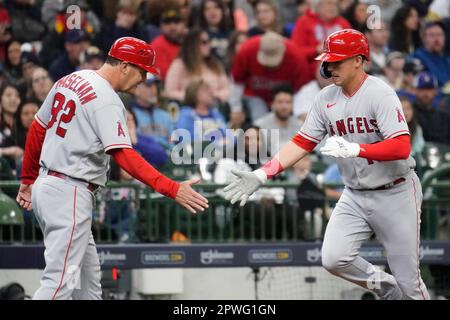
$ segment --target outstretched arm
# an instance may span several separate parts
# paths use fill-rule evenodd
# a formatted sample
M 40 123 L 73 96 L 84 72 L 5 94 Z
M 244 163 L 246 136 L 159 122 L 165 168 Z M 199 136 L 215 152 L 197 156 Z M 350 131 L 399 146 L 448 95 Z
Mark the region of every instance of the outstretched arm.
M 235 170 L 231 171 L 237 178 L 236 180 L 224 188 L 225 198 L 233 204 L 240 200 L 240 205 L 244 206 L 250 196 L 263 184 L 277 174 L 290 167 L 296 163 L 313 150 L 316 144 L 308 140 L 297 134 L 290 142 L 286 143 L 274 157 L 262 167 L 252 172 L 248 172 Z
M 295 164 L 304 157 L 313 150 L 316 144 L 312 143 L 298 135 L 296 135 L 293 139 L 284 145 L 280 150 L 273 158 L 273 159 L 259 169 L 262 170 L 266 173 L 268 179 L 272 178 L 272 177 Z
M 191 186 L 192 185 L 199 182 L 199 180 L 192 180 L 179 183 L 163 175 L 141 157 L 135 150 L 127 148 L 110 149 L 109 153 L 112 155 L 119 166 L 132 176 L 147 185 L 148 185 L 158 192 L 168 197 L 173 199 L 182 206 L 194 214 L 197 210 L 204 211 L 204 208 L 208 208 L 208 200 L 194 190 Z
M 360 157 L 375 161 L 390 161 L 406 159 L 410 156 L 411 147 L 410 136 L 406 134 L 371 144 L 360 144 L 346 141 L 343 137 L 335 136 L 328 138 L 324 146 L 320 151 L 325 155 L 332 156 L 338 158 L 345 158 Z

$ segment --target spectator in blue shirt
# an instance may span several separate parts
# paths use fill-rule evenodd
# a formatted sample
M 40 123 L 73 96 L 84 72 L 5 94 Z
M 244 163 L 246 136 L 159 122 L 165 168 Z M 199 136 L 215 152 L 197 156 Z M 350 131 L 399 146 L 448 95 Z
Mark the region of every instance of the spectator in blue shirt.
M 182 128 L 189 131 L 192 141 L 215 142 L 225 144 L 228 140 L 226 136 L 226 122 L 224 116 L 214 107 L 215 103 L 214 97 L 210 86 L 203 80 L 193 81 L 186 89 L 185 106 L 181 108 L 176 127 L 177 129 Z
M 335 201 L 339 200 L 344 188 L 337 185 L 342 185 L 343 187 L 343 181 L 337 164 L 335 163 L 336 164 L 331 164 L 326 170 L 324 173 L 324 179 L 323 177 L 324 184 L 329 185 L 335 185 L 337 186 L 331 187 L 329 186 L 325 187 L 325 194 L 328 199 Z
M 414 104 L 415 111 L 419 124 L 422 128 L 423 132 L 423 136 L 426 142 L 432 142 L 450 145 L 450 116 L 444 112 L 434 107 L 432 102 L 437 93 L 437 80 L 435 76 L 427 72 L 420 72 L 416 77 L 415 85 L 417 98 Z
M 172 120 L 168 112 L 162 109 L 159 105 L 159 96 L 158 87 L 159 79 L 153 76 L 149 78 L 144 83 L 139 85 L 136 90 L 135 97 L 130 106 L 136 117 L 138 133 L 146 136 L 150 136 L 167 149 L 171 148 L 170 137 L 174 129 Z
M 127 110 L 127 126 L 129 133 L 130 139 L 133 147 L 143 158 L 154 166 L 159 167 L 163 166 L 167 162 L 169 158 L 168 150 L 158 143 L 154 137 L 150 135 L 144 135 L 138 132 L 136 128 L 138 124 L 135 115 L 132 110 Z
M 450 56 L 445 54 L 445 45 L 446 37 L 443 26 L 440 22 L 431 22 L 426 24 L 422 32 L 422 39 L 424 46 L 414 53 L 414 57 L 420 59 L 426 70 L 437 77 L 439 87 L 442 88 L 446 83 L 450 81 Z
M 64 54 L 60 56 L 50 65 L 49 69 L 49 73 L 54 81 L 58 80 L 64 76 L 74 72 L 78 70 L 80 65 L 80 61 L 81 53 L 85 51 L 90 45 L 90 41 L 89 36 L 83 29 L 73 29 L 66 32 L 65 37 L 65 50 Z

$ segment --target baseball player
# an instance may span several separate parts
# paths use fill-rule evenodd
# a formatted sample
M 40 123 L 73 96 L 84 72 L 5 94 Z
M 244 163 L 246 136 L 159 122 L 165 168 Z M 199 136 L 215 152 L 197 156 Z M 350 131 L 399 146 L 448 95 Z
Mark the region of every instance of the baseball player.
M 119 38 L 112 46 L 105 64 L 98 70 L 84 70 L 67 75 L 56 82 L 36 115 L 28 136 L 25 149 L 22 172 L 22 181 L 17 198 L 18 204 L 27 209 L 33 209 L 44 235 L 46 265 L 40 287 L 34 295 L 33 299 L 101 299 L 100 272 L 99 260 L 91 231 L 92 213 L 95 191 L 106 183 L 109 158 L 113 157 L 120 167 L 136 178 L 162 194 L 173 199 L 179 204 L 194 213 L 208 207 L 207 200 L 190 187 L 199 181 L 195 180 L 178 183 L 159 173 L 136 152 L 132 148 L 126 124 L 125 108 L 116 91 L 127 92 L 133 94 L 137 86 L 146 79 L 147 72 L 157 74 L 155 64 L 156 54 L 152 47 L 141 40 L 131 37 Z
M 410 156 L 410 136 L 400 102 L 394 91 L 381 80 L 366 74 L 363 70 L 364 61 L 369 59 L 369 45 L 366 37 L 356 30 L 346 29 L 332 34 L 325 40 L 322 53 L 315 59 L 322 61 L 322 76 L 333 79 L 333 84 L 322 89 L 315 100 L 302 128 L 294 138 L 284 146 L 276 156 L 261 168 L 251 172 L 233 171 L 238 178 L 224 189 L 227 199 L 244 205 L 251 194 L 273 176 L 296 163 L 312 150 L 328 133 L 329 137 L 320 151 L 325 155 L 336 157 L 345 185 L 345 189 L 332 214 L 325 233 L 322 251 L 322 264 L 331 273 L 373 291 L 383 299 L 430 299 L 427 289 L 421 278 L 419 267 L 419 243 L 422 194 L 420 182 L 414 171 L 415 161 Z M 369 239 L 374 232 L 386 250 L 388 262 L 392 275 L 380 270 L 358 255 L 362 243 Z

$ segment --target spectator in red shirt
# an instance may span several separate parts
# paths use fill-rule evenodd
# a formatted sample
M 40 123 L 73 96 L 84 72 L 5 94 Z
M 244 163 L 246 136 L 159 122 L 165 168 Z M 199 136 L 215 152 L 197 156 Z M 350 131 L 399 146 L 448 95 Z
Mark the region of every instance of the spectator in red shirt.
M 242 45 L 234 60 L 231 72 L 234 83 L 230 97 L 231 117 L 231 126 L 236 126 L 232 119 L 242 119 L 238 114 L 242 115 L 243 109 L 242 101 L 246 106 L 252 122 L 264 115 L 268 112 L 272 99 L 272 90 L 281 85 L 289 85 L 296 93 L 308 80 L 308 72 L 304 55 L 300 51 L 291 41 L 274 32 L 266 32 L 264 35 L 252 37 Z
M 308 62 L 309 70 L 310 71 L 308 81 L 314 80 L 315 68 L 316 62 L 314 59 L 322 50 L 323 41 L 332 33 L 342 29 L 351 28 L 350 23 L 344 18 L 339 15 L 338 0 L 318 0 L 313 3 L 312 9 L 298 19 L 294 28 L 291 39 L 305 54 Z
M 4 63 L 5 62 L 6 54 L 6 44 L 10 41 L 12 37 L 11 32 L 11 19 L 7 10 L 1 7 L 0 8 L 0 63 Z
M 178 55 L 181 45 L 181 41 L 185 30 L 181 14 L 180 12 L 174 9 L 168 9 L 161 14 L 160 25 L 161 34 L 153 40 L 152 45 L 158 54 L 158 65 L 160 69 L 160 77 L 164 82 L 169 67 L 172 62 Z

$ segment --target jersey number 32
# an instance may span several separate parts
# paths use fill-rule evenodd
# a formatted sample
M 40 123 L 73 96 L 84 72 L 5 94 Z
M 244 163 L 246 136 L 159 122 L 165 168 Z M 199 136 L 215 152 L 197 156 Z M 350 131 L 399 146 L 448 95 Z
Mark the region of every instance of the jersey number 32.
M 64 95 L 58 92 L 54 96 L 53 106 L 51 112 L 52 116 L 48 124 L 47 129 L 50 129 L 54 125 L 57 120 L 58 115 L 62 109 L 63 112 L 60 117 L 56 130 L 56 134 L 64 139 L 67 129 L 61 126 L 61 122 L 67 124 L 71 121 L 75 114 L 76 106 L 75 101 L 69 100 L 66 104 L 66 99 Z

